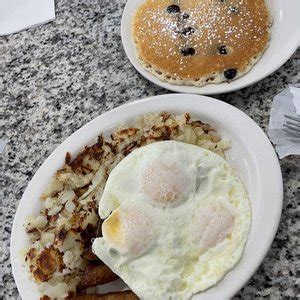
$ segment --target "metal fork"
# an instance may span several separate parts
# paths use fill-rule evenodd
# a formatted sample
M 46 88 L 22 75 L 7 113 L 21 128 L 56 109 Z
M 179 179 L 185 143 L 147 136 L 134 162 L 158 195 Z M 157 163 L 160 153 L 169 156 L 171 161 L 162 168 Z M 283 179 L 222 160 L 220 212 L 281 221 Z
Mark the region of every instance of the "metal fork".
M 285 123 L 283 124 L 284 128 L 283 130 L 288 133 L 299 138 L 300 138 L 300 116 L 297 115 L 297 116 L 284 115 L 285 119 Z

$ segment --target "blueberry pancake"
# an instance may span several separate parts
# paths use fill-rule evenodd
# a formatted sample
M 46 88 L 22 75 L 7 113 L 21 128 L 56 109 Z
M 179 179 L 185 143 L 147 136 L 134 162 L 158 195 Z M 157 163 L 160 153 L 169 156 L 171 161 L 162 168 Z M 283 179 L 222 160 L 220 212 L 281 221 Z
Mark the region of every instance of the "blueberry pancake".
M 233 80 L 247 73 L 267 48 L 270 36 L 271 17 L 265 0 L 148 0 L 138 8 L 134 17 L 132 32 L 139 60 L 147 70 L 162 80 L 175 84 L 202 86 L 208 83 L 217 83 Z

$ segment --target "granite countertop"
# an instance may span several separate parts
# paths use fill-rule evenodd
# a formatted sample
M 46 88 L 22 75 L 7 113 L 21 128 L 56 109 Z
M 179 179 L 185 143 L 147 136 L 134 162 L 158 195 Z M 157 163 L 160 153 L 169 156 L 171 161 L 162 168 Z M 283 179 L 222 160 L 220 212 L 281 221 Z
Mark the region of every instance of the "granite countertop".
M 132 66 L 126 57 L 121 44 L 120 31 L 120 22 L 125 0 L 118 1 L 104 0 L 75 1 L 59 0 L 56 4 L 57 17 L 54 22 L 9 36 L 0 38 L 0 88 L 1 110 L 4 127 L 3 136 L 9 142 L 1 157 L 4 173 L 1 182 L 0 228 L 1 232 L 0 265 L 0 299 L 17 299 L 19 295 L 12 276 L 9 255 L 10 234 L 15 211 L 22 194 L 33 175 L 48 155 L 68 136 L 83 125 L 103 112 L 132 100 L 154 95 L 168 93 L 168 91 L 158 87 L 141 77 Z M 296 251 L 297 239 L 296 235 L 297 205 L 300 195 L 300 157 L 291 156 L 280 161 L 284 182 L 284 195 L 283 212 L 278 232 L 270 250 L 260 267 L 246 286 L 236 295 L 235 299 L 251 299 L 256 298 L 289 299 L 296 298 Z M 249 115 L 266 131 L 268 124 L 272 98 L 290 84 L 299 82 L 300 50 L 288 62 L 275 73 L 255 85 L 236 92 L 215 96 L 235 106 Z

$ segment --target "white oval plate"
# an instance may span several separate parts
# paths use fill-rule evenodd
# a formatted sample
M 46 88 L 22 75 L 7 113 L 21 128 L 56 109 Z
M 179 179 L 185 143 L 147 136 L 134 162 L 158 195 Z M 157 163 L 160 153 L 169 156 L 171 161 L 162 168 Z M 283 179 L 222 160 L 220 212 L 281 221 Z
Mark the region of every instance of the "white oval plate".
M 259 81 L 266 77 L 275 71 L 288 60 L 300 44 L 300 17 L 299 19 L 300 4 L 300 0 L 267 0 L 269 4 L 273 18 L 273 25 L 271 29 L 271 40 L 268 48 L 261 58 L 249 72 L 240 78 L 229 83 L 211 84 L 201 87 L 182 85 L 175 85 L 162 81 L 143 68 L 136 56 L 134 44 L 131 33 L 131 28 L 132 18 L 138 6 L 146 0 L 129 0 L 127 3 L 123 12 L 121 27 L 121 34 L 123 46 L 127 56 L 132 64 L 140 74 L 152 82 L 162 87 L 176 92 L 202 94 L 214 94 L 225 93 L 237 90 L 246 87 Z
M 282 182 L 280 166 L 272 146 L 263 132 L 253 120 L 236 108 L 219 100 L 203 96 L 183 94 L 167 94 L 129 103 L 103 114 L 88 123 L 74 133 L 59 146 L 55 150 L 45 161 L 33 177 L 24 193 L 17 210 L 14 220 L 11 241 L 11 258 L 13 273 L 18 289 L 23 299 L 38 299 L 38 292 L 33 282 L 29 280 L 22 264 L 19 251 L 27 245 L 28 241 L 23 225 L 27 216 L 38 213 L 40 208 L 39 197 L 45 189 L 54 173 L 63 166 L 66 152 L 70 151 L 73 157 L 86 145 L 96 141 L 97 136 L 102 132 L 109 134 L 113 128 L 124 121 L 129 121 L 137 116 L 151 112 L 167 111 L 178 114 L 179 113 L 190 112 L 193 117 L 212 124 L 218 130 L 222 137 L 230 139 L 232 144 L 231 149 L 227 151 L 227 158 L 230 164 L 236 171 L 245 184 L 251 202 L 253 215 L 250 233 L 243 257 L 233 270 L 227 274 L 221 282 L 212 288 L 194 297 L 194 299 L 229 299 L 243 287 L 261 263 L 273 240 L 280 220 L 282 205 Z

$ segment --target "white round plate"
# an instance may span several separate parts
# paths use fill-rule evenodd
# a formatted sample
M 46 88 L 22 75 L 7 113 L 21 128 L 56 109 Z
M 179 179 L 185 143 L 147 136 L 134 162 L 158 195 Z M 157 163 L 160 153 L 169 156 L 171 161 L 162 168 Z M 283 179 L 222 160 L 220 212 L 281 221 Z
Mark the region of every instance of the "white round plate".
M 121 34 L 123 46 L 127 56 L 132 64 L 140 74 L 152 82 L 162 87 L 176 92 L 202 94 L 213 94 L 226 93 L 246 87 L 259 81 L 266 77 L 275 71 L 288 60 L 300 44 L 300 17 L 299 19 L 300 4 L 300 0 L 267 0 L 273 17 L 273 25 L 271 29 L 271 38 L 269 47 L 260 59 L 249 72 L 240 78 L 229 83 L 211 84 L 201 87 L 182 85 L 175 85 L 162 81 L 143 68 L 136 56 L 135 47 L 131 33 L 132 18 L 138 6 L 147 0 L 129 0 L 127 3 L 123 12 L 121 27 Z
M 221 101 L 209 97 L 185 94 L 167 94 L 129 103 L 101 115 L 88 123 L 74 133 L 59 146 L 55 150 L 45 161 L 33 177 L 24 193 L 17 210 L 14 220 L 11 241 L 11 258 L 13 274 L 19 291 L 24 300 L 28 299 L 33 300 L 39 297 L 36 286 L 28 278 L 27 273 L 22 266 L 20 251 L 29 244 L 23 225 L 27 216 L 38 213 L 40 208 L 39 196 L 42 194 L 54 173 L 63 166 L 66 152 L 69 151 L 73 157 L 86 145 L 93 143 L 101 132 L 108 134 L 120 123 L 132 120 L 140 115 L 152 112 L 166 111 L 178 114 L 190 111 L 192 118 L 197 118 L 214 126 L 223 137 L 229 139 L 232 144 L 231 149 L 226 152 L 227 158 L 230 164 L 235 170 L 246 186 L 252 207 L 252 225 L 245 250 L 241 260 L 232 271 L 227 274 L 224 279 L 212 288 L 195 296 L 194 299 L 229 299 L 244 286 L 261 263 L 273 240 L 280 220 L 282 205 L 282 182 L 280 166 L 276 155 L 267 137 L 251 118 L 236 108 Z

